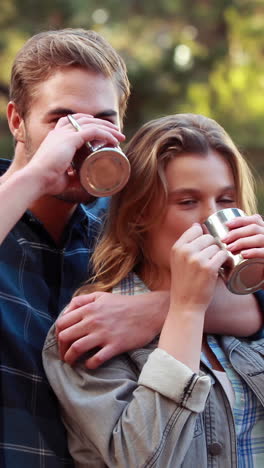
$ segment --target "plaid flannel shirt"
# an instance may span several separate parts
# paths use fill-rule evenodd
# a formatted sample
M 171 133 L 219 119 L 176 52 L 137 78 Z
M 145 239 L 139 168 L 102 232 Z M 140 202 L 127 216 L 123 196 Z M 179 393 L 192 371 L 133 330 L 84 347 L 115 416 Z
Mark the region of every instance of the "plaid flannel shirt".
M 56 468 L 73 466 L 67 447 L 66 433 L 60 418 L 58 404 L 45 376 L 42 364 L 41 353 L 46 334 L 62 309 L 70 300 L 74 291 L 88 276 L 88 263 L 101 222 L 98 216 L 100 210 L 105 211 L 106 205 L 105 200 L 99 200 L 90 211 L 80 204 L 65 231 L 64 239 L 60 246 L 56 245 L 39 221 L 30 212 L 26 212 L 12 230 L 0 247 L 0 317 L 1 323 L 0 374 L 1 378 L 0 383 L 1 412 L 0 423 L 0 468 Z M 9 164 L 8 160 L 0 160 L 0 172 L 4 172 Z
M 264 406 L 251 389 L 236 371 L 230 362 L 228 353 L 224 352 L 215 336 L 208 335 L 207 340 L 208 344 L 225 371 L 231 383 L 235 396 L 235 400 L 233 408 L 233 413 L 236 431 L 238 464 L 239 468 L 262 468 L 264 465 Z M 256 346 L 264 346 L 263 339 L 256 340 Z M 235 346 L 235 338 L 234 343 Z

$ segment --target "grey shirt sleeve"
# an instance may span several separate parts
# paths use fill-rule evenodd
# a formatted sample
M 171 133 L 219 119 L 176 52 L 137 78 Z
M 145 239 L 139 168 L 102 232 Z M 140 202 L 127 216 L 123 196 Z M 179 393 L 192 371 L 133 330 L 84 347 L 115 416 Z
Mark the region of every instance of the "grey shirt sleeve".
M 77 468 L 100 468 L 105 466 L 118 468 L 157 467 L 180 467 L 186 453 L 192 441 L 197 414 L 203 411 L 210 389 L 210 378 L 203 375 L 199 376 L 161 349 L 157 349 L 151 353 L 141 371 L 134 364 L 127 353 L 112 359 L 95 370 L 88 370 L 81 364 L 72 367 L 60 360 L 53 326 L 46 340 L 43 352 L 43 363 L 49 381 L 60 402 L 63 420 L 68 432 L 69 448 Z

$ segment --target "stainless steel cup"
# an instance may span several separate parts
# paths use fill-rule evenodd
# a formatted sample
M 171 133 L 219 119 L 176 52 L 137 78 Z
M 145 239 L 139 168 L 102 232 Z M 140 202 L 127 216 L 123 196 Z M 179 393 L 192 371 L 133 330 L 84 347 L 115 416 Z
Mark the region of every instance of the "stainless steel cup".
M 74 158 L 72 165 L 72 167 L 78 171 L 81 184 L 87 192 L 97 197 L 103 197 L 110 196 L 118 192 L 124 187 L 128 180 L 130 175 L 130 164 L 126 156 L 119 147 L 115 147 L 105 146 L 105 144 L 100 144 L 95 147 L 90 142 L 86 142 L 85 147 L 78 151 L 83 153 L 85 149 L 85 159 L 82 158 L 80 164 L 76 163 Z M 72 115 L 67 115 L 68 119 L 73 126 L 77 131 L 81 131 L 81 127 Z
M 229 258 L 221 268 L 219 272 L 230 291 L 236 294 L 248 294 L 256 291 L 262 288 L 264 284 L 264 259 L 260 259 L 256 258 L 252 259 L 244 259 L 240 253 L 235 255 L 228 251 Z M 243 211 L 237 208 L 228 208 L 217 212 L 208 217 L 204 224 L 205 224 L 209 232 L 216 240 L 218 245 L 223 249 L 227 248 L 226 244 L 221 241 L 228 234 L 229 230 L 225 223 L 233 218 L 246 215 Z

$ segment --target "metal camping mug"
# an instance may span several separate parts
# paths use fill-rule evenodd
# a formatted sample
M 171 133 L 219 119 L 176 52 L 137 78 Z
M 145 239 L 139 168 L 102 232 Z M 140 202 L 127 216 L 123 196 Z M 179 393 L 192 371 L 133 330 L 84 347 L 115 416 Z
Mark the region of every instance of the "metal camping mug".
M 84 146 L 79 150 L 77 152 L 72 163 L 72 167 L 77 170 L 80 179 L 80 183 L 87 192 L 97 197 L 103 197 L 110 196 L 118 192 L 124 187 L 128 180 L 130 175 L 130 164 L 126 156 L 119 147 L 113 147 L 107 146 L 103 143 L 94 147 L 90 142 L 86 142 Z M 81 127 L 72 115 L 67 116 L 69 121 L 76 130 L 80 131 Z
M 229 258 L 220 269 L 219 272 L 231 292 L 242 295 L 252 293 L 262 288 L 264 284 L 264 259 L 255 258 L 253 259 L 244 259 L 240 253 L 235 255 L 228 251 Z M 216 239 L 217 243 L 222 249 L 226 249 L 227 245 L 221 241 L 228 234 L 229 230 L 225 223 L 233 218 L 246 215 L 243 211 L 237 208 L 228 208 L 223 210 L 220 210 L 208 217 L 204 224 L 205 224 L 210 234 Z

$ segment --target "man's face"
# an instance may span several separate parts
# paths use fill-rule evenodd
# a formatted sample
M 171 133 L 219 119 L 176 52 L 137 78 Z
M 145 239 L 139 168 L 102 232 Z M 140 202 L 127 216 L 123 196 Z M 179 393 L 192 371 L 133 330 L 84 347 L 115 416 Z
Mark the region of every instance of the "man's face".
M 113 123 L 119 125 L 118 95 L 114 84 L 110 78 L 106 78 L 101 74 L 79 68 L 70 67 L 66 69 L 55 71 L 51 77 L 39 84 L 36 90 L 35 96 L 29 106 L 27 114 L 24 120 L 25 128 L 24 146 L 26 161 L 30 160 L 49 131 L 54 128 L 59 118 L 68 114 L 81 113 L 89 114 Z M 81 187 L 77 173 L 73 173 L 70 177 L 69 183 L 66 189 L 56 197 L 71 203 L 86 203 L 94 199 Z M 56 148 L 54 148 L 54 158 L 56 158 Z

